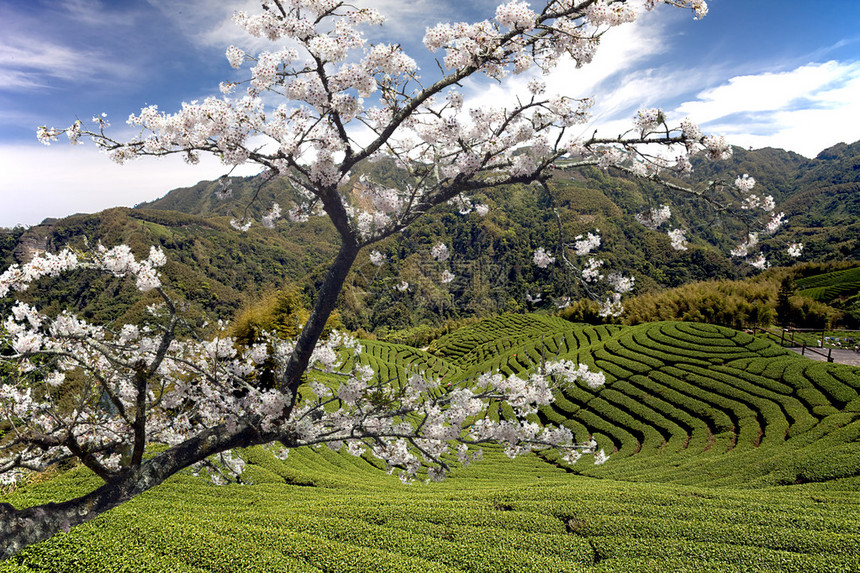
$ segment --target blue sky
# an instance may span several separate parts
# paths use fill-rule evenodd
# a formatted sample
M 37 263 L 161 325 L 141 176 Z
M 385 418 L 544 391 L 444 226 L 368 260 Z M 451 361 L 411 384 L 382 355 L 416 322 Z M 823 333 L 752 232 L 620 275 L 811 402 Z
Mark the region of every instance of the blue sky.
M 225 169 L 214 159 L 192 168 L 175 159 L 135 161 L 120 168 L 98 153 L 91 144 L 73 147 L 60 142 L 45 148 L 34 139 L 37 125 L 66 127 L 78 117 L 86 121 L 95 113 L 107 113 L 117 135 L 126 133 L 125 119 L 143 105 L 158 104 L 161 110 L 174 111 L 183 102 L 218 94 L 218 82 L 243 77 L 229 66 L 223 54 L 231 43 L 251 51 L 267 48 L 263 41 L 247 39 L 231 20 L 233 9 L 255 10 L 255 1 L 183 0 L 0 0 L 0 226 L 33 225 L 44 219 L 154 199 L 174 188 L 219 176 Z M 708 16 L 696 22 L 690 12 L 663 7 L 632 24 L 608 32 L 593 64 L 578 70 L 563 65 L 547 79 L 551 91 L 597 98 L 593 123 L 583 131 L 621 132 L 640 107 L 662 107 L 671 118 L 690 117 L 709 132 L 725 135 L 731 143 L 751 147 L 781 147 L 810 157 L 834 143 L 860 141 L 860 0 L 710 0 Z M 417 60 L 429 79 L 436 69 L 420 41 L 426 27 L 440 21 L 475 20 L 493 15 L 495 3 L 488 0 L 360 0 L 377 7 L 390 18 L 385 28 L 371 30 L 370 41 L 397 41 Z M 475 103 L 513 97 L 529 78 L 517 77 L 501 86 L 474 81 L 466 84 L 466 94 Z

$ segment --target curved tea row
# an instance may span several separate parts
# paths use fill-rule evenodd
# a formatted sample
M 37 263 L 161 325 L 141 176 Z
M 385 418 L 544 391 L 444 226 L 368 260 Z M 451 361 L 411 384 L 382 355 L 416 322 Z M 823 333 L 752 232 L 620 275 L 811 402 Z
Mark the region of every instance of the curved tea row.
M 552 406 L 542 410 L 541 420 L 568 426 L 580 440 L 596 439 L 603 449 L 613 453 L 613 463 L 595 469 L 586 463 L 569 470 L 604 477 L 719 484 L 748 482 L 776 484 L 826 480 L 860 474 L 860 458 L 856 440 L 860 433 L 860 368 L 811 361 L 749 334 L 713 325 L 674 322 L 654 323 L 633 327 L 576 325 L 554 317 L 535 315 L 507 315 L 469 326 L 435 341 L 426 351 L 375 342 L 368 345 L 365 359 L 386 376 L 402 379 L 410 369 L 424 371 L 456 384 L 487 370 L 511 374 L 525 372 L 546 359 L 571 358 L 605 372 L 608 383 L 597 392 L 579 384 L 563 389 Z M 551 463 L 561 463 L 551 452 L 544 457 Z

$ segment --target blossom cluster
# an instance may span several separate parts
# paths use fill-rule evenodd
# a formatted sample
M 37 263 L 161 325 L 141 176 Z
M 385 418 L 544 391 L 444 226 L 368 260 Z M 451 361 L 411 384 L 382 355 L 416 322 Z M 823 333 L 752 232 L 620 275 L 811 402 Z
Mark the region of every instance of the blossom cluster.
M 281 216 L 281 209 L 278 203 L 273 203 L 271 210 L 262 217 L 261 221 L 264 227 L 271 229 L 275 227 L 275 223 Z
M 574 248 L 577 255 L 584 256 L 588 254 L 593 250 L 600 246 L 601 242 L 601 238 L 597 229 L 594 234 L 590 232 L 585 236 L 579 235 L 575 237 Z
M 614 26 L 635 21 L 637 14 L 634 8 L 628 3 L 610 2 L 606 0 L 597 0 L 588 6 L 588 18 L 590 23 L 595 26 Z
M 616 292 L 606 297 L 602 303 L 598 314 L 602 317 L 607 318 L 620 316 L 624 309 L 621 300 L 622 294 Z
M 677 229 L 670 230 L 668 234 L 670 241 L 670 245 L 674 250 L 683 251 L 688 249 L 687 245 L 686 232 L 684 229 Z
M 747 174 L 744 174 L 736 179 L 734 184 L 739 190 L 743 192 L 747 192 L 751 191 L 755 184 L 755 179 L 751 177 Z
M 636 214 L 635 219 L 644 226 L 654 231 L 671 217 L 671 210 L 669 206 L 664 204 L 659 209 L 655 208 L 652 208 L 645 212 Z
M 801 256 L 803 248 L 803 243 L 793 243 L 789 245 L 787 250 L 787 254 L 793 258 L 798 258 Z
M 593 283 L 603 279 L 603 276 L 599 270 L 603 265 L 604 261 L 590 256 L 587 262 L 580 273 L 584 281 Z
M 753 210 L 759 208 L 766 212 L 770 212 L 774 210 L 775 206 L 775 202 L 772 196 L 769 195 L 764 197 L 760 197 L 754 194 L 750 194 L 742 200 L 741 208 L 745 210 Z
M 737 257 L 746 257 L 759 243 L 758 233 L 753 232 L 748 234 L 747 238 L 733 249 L 730 252 L 731 255 Z
M 57 254 L 46 252 L 38 253 L 25 265 L 14 264 L 0 275 L 0 297 L 4 297 L 11 291 L 26 291 L 30 284 L 43 277 L 56 277 L 63 273 L 82 267 L 90 267 L 106 271 L 118 277 L 133 275 L 136 279 L 136 284 L 141 293 L 161 287 L 161 282 L 156 269 L 166 264 L 166 257 L 160 248 L 151 247 L 148 258 L 138 262 L 128 245 L 121 245 L 108 249 L 100 244 L 95 252 L 86 257 L 82 257 L 72 249 L 65 249 Z
M 307 368 L 326 373 L 328 382 L 310 382 L 315 399 L 304 399 L 291 410 L 289 394 L 277 388 L 259 387 L 254 381 L 265 368 L 281 373 L 292 355 L 295 344 L 268 333 L 251 346 L 241 346 L 228 333 L 229 326 L 220 322 L 214 336 L 180 338 L 175 335 L 175 305 L 161 315 L 162 327 L 130 325 L 115 329 L 94 325 L 66 312 L 52 318 L 19 301 L 5 322 L 0 341 L 8 343 L 15 353 L 2 359 L 37 376 L 11 377 L 0 384 L 0 415 L 14 425 L 15 442 L 0 447 L 0 473 L 5 481 L 16 479 L 23 469 L 37 470 L 75 455 L 104 478 L 123 470 L 130 462 L 116 453 L 136 442 L 136 419 L 144 412 L 147 441 L 176 445 L 206 429 L 251 420 L 275 439 L 292 446 L 322 444 L 358 455 L 369 452 L 402 471 L 404 481 L 411 481 L 422 466 L 429 466 L 437 479 L 448 469 L 445 457 L 453 447 L 462 461 L 474 459 L 462 446 L 500 441 L 511 456 L 547 446 L 559 447 L 572 462 L 583 449 L 594 452 L 593 445 L 577 445 L 568 429 L 538 426 L 525 420 L 541 406 L 552 402 L 555 387 L 580 381 L 593 390 L 604 384 L 603 374 L 567 361 L 546 363 L 542 370 L 525 376 L 481 375 L 474 384 L 441 391 L 439 380 L 414 371 L 403 388 L 380 378 L 362 357 L 360 343 L 350 335 L 336 331 L 315 347 Z M 153 248 L 148 259 L 137 261 L 126 246 L 98 250 L 87 263 L 111 274 L 136 276 L 136 268 L 164 265 L 163 254 Z M 244 461 L 229 451 L 195 465 L 194 472 L 206 472 L 218 484 L 243 471 Z M 510 403 L 517 420 L 494 421 L 485 415 L 491 402 Z M 57 358 L 35 365 L 30 360 L 36 355 Z M 61 405 L 70 400 L 77 406 L 72 410 Z M 33 271 L 24 283 L 41 274 Z M 81 265 L 65 265 L 68 272 Z
M 543 247 L 541 247 L 534 251 L 533 257 L 533 261 L 536 266 L 543 269 L 555 262 L 555 257 L 550 256 Z
M 19 291 L 25 291 L 31 283 L 45 276 L 55 277 L 66 271 L 77 268 L 80 262 L 76 253 L 70 250 L 64 250 L 57 255 L 47 252 L 37 254 L 27 263 L 23 265 L 14 264 L 0 275 L 0 297 L 6 297 L 10 290 Z
M 771 235 L 775 233 L 781 226 L 785 224 L 785 213 L 781 212 L 772 216 L 765 226 L 762 232 L 767 235 Z
M 769 267 L 769 263 L 763 253 L 760 252 L 757 256 L 747 261 L 750 265 L 759 270 L 764 270 Z
M 432 247 L 430 253 L 434 260 L 438 262 L 442 262 L 446 261 L 449 257 L 449 251 L 447 246 L 443 243 L 438 243 Z
M 634 124 L 639 131 L 644 134 L 652 132 L 658 128 L 660 124 L 665 123 L 665 117 L 662 110 L 655 108 L 651 108 L 647 109 L 638 110 L 637 115 L 634 119 Z
M 369 255 L 370 262 L 375 266 L 382 266 L 384 263 L 386 258 L 385 255 L 374 249 Z
M 495 17 L 500 26 L 515 29 L 526 31 L 533 29 L 535 25 L 537 14 L 529 8 L 528 3 L 514 1 L 501 5 L 497 7 Z
M 562 261 L 567 268 L 577 273 L 590 296 L 597 298 L 592 290 L 600 281 L 605 280 L 604 290 L 611 290 L 611 294 L 602 302 L 599 314 L 604 317 L 618 317 L 623 311 L 622 296 L 634 290 L 635 281 L 634 277 L 625 276 L 618 271 L 610 272 L 605 277 L 601 270 L 605 263 L 602 259 L 591 256 L 580 266 L 573 265 L 567 258 L 567 248 L 572 246 L 575 254 L 583 257 L 588 255 L 602 244 L 598 229 L 594 232 L 576 236 L 573 245 L 562 245 Z M 540 268 L 545 268 L 557 259 L 547 254 L 544 248 L 539 248 L 534 252 L 533 259 L 534 264 Z M 538 304 L 542 302 L 541 294 L 533 295 L 526 293 L 526 301 L 532 304 Z M 566 308 L 570 303 L 570 296 L 565 296 L 555 303 L 558 308 Z
M 607 275 L 607 281 L 616 293 L 620 294 L 624 294 L 632 291 L 634 287 L 635 279 L 634 277 L 626 277 L 616 271 Z

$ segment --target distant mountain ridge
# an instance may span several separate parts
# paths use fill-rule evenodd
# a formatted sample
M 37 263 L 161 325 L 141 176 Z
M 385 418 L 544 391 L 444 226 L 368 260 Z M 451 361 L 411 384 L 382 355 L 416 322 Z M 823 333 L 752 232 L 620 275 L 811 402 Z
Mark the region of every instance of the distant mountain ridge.
M 526 302 L 526 294 L 543 296 L 545 306 L 564 294 L 582 295 L 561 271 L 536 269 L 530 259 L 535 247 L 551 248 L 558 240 L 559 224 L 550 207 L 557 206 L 565 239 L 599 228 L 603 237 L 603 256 L 609 265 L 635 275 L 640 292 L 711 278 L 739 278 L 752 271 L 706 243 L 728 247 L 743 229 L 731 221 L 721 221 L 701 205 L 680 199 L 656 185 L 588 168 L 574 173 L 560 173 L 551 180 L 552 198 L 533 188 L 511 187 L 504 192 L 476 198 L 492 207 L 488 217 L 459 215 L 453 206 L 428 214 L 419 224 L 377 246 L 390 262 L 379 270 L 360 258 L 345 290 L 341 306 L 345 324 L 351 328 L 407 328 L 424 322 L 507 311 L 533 310 L 536 305 Z M 135 206 L 54 220 L 29 228 L 0 231 L 0 261 L 5 265 L 25 260 L 38 249 L 56 250 L 67 244 L 80 244 L 84 235 L 91 244 L 100 241 L 107 245 L 124 242 L 143 255 L 152 244 L 163 246 L 171 262 L 165 270 L 169 283 L 200 310 L 227 318 L 259 292 L 298 282 L 310 299 L 336 249 L 338 237 L 326 219 L 317 217 L 305 223 L 280 222 L 274 231 L 255 224 L 245 236 L 230 228 L 229 219 L 246 215 L 257 220 L 276 201 L 286 210 L 298 197 L 283 178 L 264 184 L 259 176 L 208 181 L 170 191 L 162 198 Z M 829 147 L 813 159 L 770 147 L 753 151 L 735 147 L 732 159 L 713 163 L 697 159 L 690 183 L 700 185 L 717 178 L 729 182 L 745 172 L 756 179 L 758 195 L 773 195 L 789 221 L 788 229 L 770 242 L 805 242 L 804 261 L 860 259 L 860 146 L 859 142 Z M 672 226 L 687 227 L 692 249 L 685 252 L 672 251 L 664 232 L 649 231 L 634 221 L 633 215 L 661 202 L 673 204 Z M 64 302 L 92 314 L 114 318 L 107 309 L 116 299 L 100 286 L 94 286 L 88 291 L 64 294 Z M 458 277 L 447 289 L 436 281 L 443 267 L 430 260 L 429 249 L 439 241 L 450 246 L 453 256 L 447 267 Z M 404 179 L 389 161 L 372 165 L 373 176 L 395 186 Z M 392 289 L 400 281 L 410 282 L 410 292 L 405 295 Z M 774 256 L 774 264 L 791 264 L 787 255 Z

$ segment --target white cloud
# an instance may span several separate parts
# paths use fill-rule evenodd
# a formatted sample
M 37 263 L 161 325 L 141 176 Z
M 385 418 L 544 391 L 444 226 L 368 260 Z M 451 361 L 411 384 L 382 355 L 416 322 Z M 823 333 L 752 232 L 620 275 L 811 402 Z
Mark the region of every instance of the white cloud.
M 56 142 L 51 148 L 38 145 L 0 145 L 0 227 L 10 227 L 17 224 L 34 225 L 49 217 L 62 217 L 81 212 L 90 213 L 117 206 L 129 206 L 161 197 L 174 188 L 193 185 L 201 180 L 214 179 L 227 173 L 228 169 L 212 157 L 202 156 L 199 166 L 189 166 L 176 156 L 158 159 L 146 158 L 120 166 L 113 163 L 91 145 L 73 146 Z M 250 166 L 246 169 L 233 171 L 233 175 L 249 175 L 260 171 Z
M 230 45 L 235 45 L 247 50 L 255 50 L 272 49 L 275 44 L 265 39 L 253 39 L 231 20 L 235 11 L 242 11 L 257 14 L 260 10 L 260 0 L 240 0 L 236 2 L 213 2 L 209 0 L 186 0 L 179 2 L 168 0 L 147 0 L 149 4 L 158 10 L 182 32 L 193 44 L 223 50 Z
M 573 61 L 566 58 L 543 79 L 547 85 L 547 93 L 577 98 L 593 97 L 595 101 L 591 122 L 581 130 L 583 135 L 590 135 L 597 127 L 603 135 L 614 135 L 629 128 L 635 110 L 644 106 L 654 107 L 665 101 L 691 90 L 701 75 L 675 72 L 670 74 L 664 70 L 656 70 L 647 66 L 650 61 L 671 48 L 665 41 L 657 42 L 655 38 L 665 39 L 673 20 L 644 14 L 636 22 L 613 29 L 602 36 L 600 45 L 592 62 L 578 69 Z M 524 74 L 506 78 L 502 84 L 483 82 L 482 77 L 472 78 L 464 82 L 467 107 L 513 105 L 517 96 L 527 96 L 526 84 L 537 74 Z
M 52 3 L 49 8 L 63 11 L 79 25 L 89 26 L 101 29 L 114 29 L 118 27 L 132 27 L 139 14 L 135 5 L 123 5 L 113 2 L 106 9 L 105 2 L 98 0 L 63 0 L 63 3 Z
M 250 52 L 279 49 L 285 42 L 272 42 L 264 38 L 251 37 L 232 21 L 234 11 L 245 11 L 252 15 L 260 12 L 259 0 L 244 0 L 228 3 L 213 3 L 209 0 L 186 0 L 180 3 L 169 0 L 148 0 L 148 3 L 160 11 L 178 26 L 181 31 L 196 44 L 221 50 L 232 44 Z M 403 43 L 407 51 L 419 47 L 426 27 L 441 21 L 461 20 L 468 19 L 470 14 L 474 17 L 483 18 L 492 16 L 496 4 L 495 0 L 478 0 L 467 3 L 441 0 L 363 0 L 354 3 L 358 6 L 374 7 L 387 19 L 383 27 L 363 26 L 359 28 L 371 42 L 396 41 Z
M 59 3 L 51 2 L 41 6 L 36 2 L 23 11 L 24 2 L 18 7 L 0 2 L 0 19 L 3 23 L 3 32 L 0 38 L 0 91 L 26 91 L 47 87 L 56 87 L 57 80 L 84 83 L 111 81 L 115 82 L 132 74 L 134 70 L 132 62 L 120 61 L 106 44 L 111 35 L 104 33 L 107 29 L 116 34 L 120 29 L 133 27 L 138 20 L 137 6 L 105 6 L 97 0 L 68 0 Z
M 700 92 L 695 100 L 687 101 L 678 106 L 676 113 L 689 116 L 712 132 L 724 134 L 730 142 L 738 145 L 757 147 L 771 146 L 789 149 L 807 156 L 813 156 L 823 149 L 841 141 L 852 142 L 860 139 L 860 125 L 857 121 L 857 103 L 860 99 L 860 62 L 844 62 L 831 61 L 823 63 L 810 63 L 786 72 L 736 76 L 716 87 Z
M 730 78 L 728 82 L 716 87 L 700 92 L 696 101 L 686 102 L 679 107 L 680 112 L 697 118 L 700 123 L 706 123 L 739 112 L 769 112 L 785 109 L 798 104 L 809 98 L 813 100 L 817 99 L 816 94 L 825 93 L 853 78 L 860 77 L 860 65 L 854 64 L 845 65 L 834 61 L 821 64 L 808 64 L 787 72 L 738 76 Z

